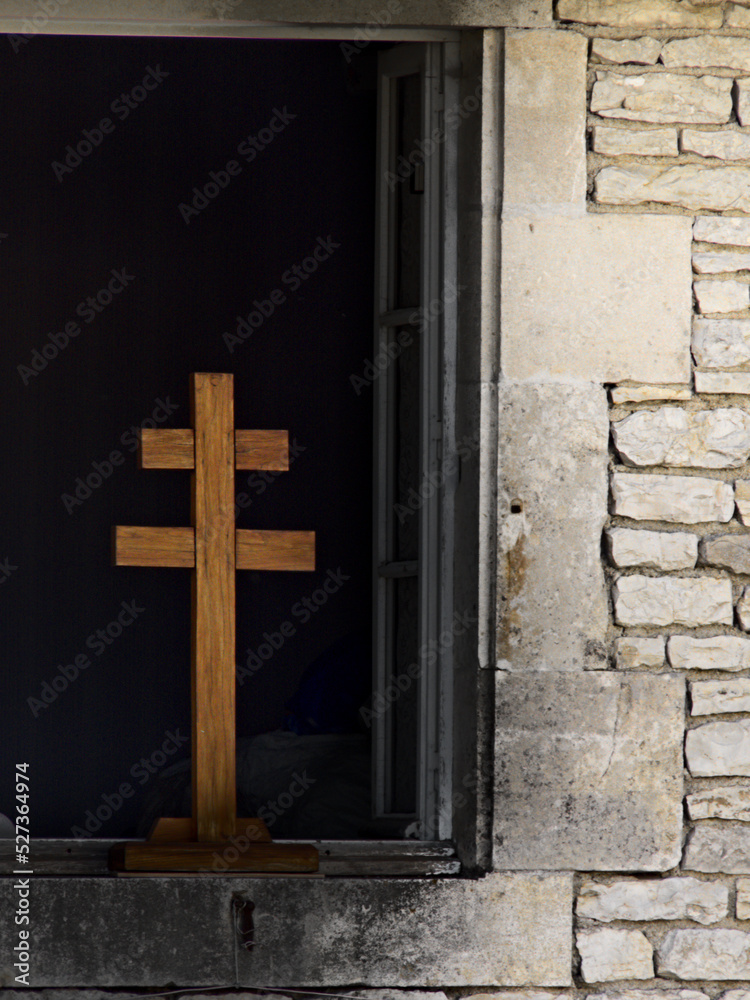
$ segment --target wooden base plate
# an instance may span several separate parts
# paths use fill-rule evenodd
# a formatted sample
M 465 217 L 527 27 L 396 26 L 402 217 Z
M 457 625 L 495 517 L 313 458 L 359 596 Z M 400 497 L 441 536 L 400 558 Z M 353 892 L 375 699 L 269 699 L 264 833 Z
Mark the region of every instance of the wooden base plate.
M 109 870 L 137 872 L 197 872 L 220 875 L 227 872 L 284 873 L 313 873 L 318 871 L 318 850 L 311 845 L 267 843 L 251 843 L 241 849 L 229 842 L 209 843 L 187 841 L 171 843 L 127 842 L 114 844 L 109 852 Z

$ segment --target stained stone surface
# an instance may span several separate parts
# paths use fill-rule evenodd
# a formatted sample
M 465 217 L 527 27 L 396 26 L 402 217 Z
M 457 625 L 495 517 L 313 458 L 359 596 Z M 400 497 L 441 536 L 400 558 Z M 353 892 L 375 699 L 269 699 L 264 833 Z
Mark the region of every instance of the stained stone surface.
M 635 205 L 652 202 L 677 206 L 692 210 L 708 210 L 723 211 L 734 209 L 750 212 L 750 166 L 727 166 L 711 167 L 700 164 L 685 164 L 670 166 L 651 164 L 640 164 L 627 166 L 605 166 L 595 177 L 595 198 L 598 203 L 622 205 Z
M 608 62 L 616 63 L 655 64 L 659 57 L 663 43 L 655 38 L 646 37 L 635 39 L 626 39 L 621 41 L 605 38 L 593 38 L 591 52 L 593 56 Z
M 611 389 L 611 399 L 613 404 L 619 404 L 627 402 L 639 402 L 653 400 L 689 400 L 692 396 L 692 391 L 690 385 L 618 385 Z
M 750 711 L 750 678 L 735 678 L 724 680 L 695 681 L 690 686 L 692 704 L 691 715 L 698 716 Z
M 741 920 L 746 920 L 750 918 L 750 879 L 746 878 L 739 878 L 736 883 L 736 917 Z
M 626 155 L 675 156 L 678 152 L 676 131 L 672 129 L 632 130 L 598 125 L 593 128 L 592 147 L 594 152 L 607 156 Z
M 703 924 L 714 923 L 726 916 L 728 909 L 728 888 L 723 885 L 687 877 L 677 877 L 664 879 L 621 881 L 607 885 L 589 881 L 582 885 L 577 901 L 577 916 L 605 922 L 616 920 L 643 921 L 688 919 Z
M 606 535 L 612 560 L 616 567 L 650 566 L 654 568 L 666 570 L 691 569 L 696 565 L 698 546 L 698 538 L 694 534 L 682 532 L 666 532 L 646 531 L 615 527 L 607 530 Z
M 703 313 L 726 313 L 746 310 L 750 304 L 750 298 L 747 283 L 730 280 L 699 280 L 694 283 L 694 289 L 699 311 Z
M 750 980 L 750 934 L 734 929 L 678 929 L 668 932 L 657 951 L 657 966 L 659 975 L 687 980 Z
M 709 723 L 690 730 L 686 733 L 685 750 L 687 763 L 692 776 L 739 775 L 750 776 L 750 718 L 734 721 L 721 721 Z
M 750 826 L 743 822 L 699 822 L 689 834 L 684 853 L 682 869 L 704 873 L 745 874 L 750 873 Z
M 714 2 L 690 2 L 686 0 L 650 0 L 646 3 L 635 3 L 631 0 L 558 0 L 558 16 L 563 20 L 640 30 L 652 28 L 721 28 L 723 19 L 721 4 Z
M 721 568 L 728 569 L 739 574 L 750 574 L 750 534 L 732 534 L 707 538 L 701 541 L 701 559 L 703 563 Z
M 750 639 L 731 635 L 722 635 L 714 637 L 698 638 L 690 636 L 670 636 L 667 648 L 669 662 L 674 669 L 693 669 L 738 671 L 750 669 Z
M 657 578 L 638 575 L 620 577 L 613 586 L 616 622 L 621 625 L 630 626 L 648 625 L 661 626 L 669 625 L 692 626 L 719 624 L 733 624 L 732 586 L 730 580 L 711 577 L 688 578 L 670 577 Z
M 724 124 L 729 120 L 732 110 L 732 81 L 726 78 L 709 76 L 697 77 L 665 73 L 661 74 L 625 75 L 609 71 L 597 71 L 597 78 L 592 91 L 590 110 L 599 116 L 657 123 L 679 123 Z
M 735 482 L 735 498 L 738 511 L 743 524 L 747 525 L 750 521 L 750 480 L 739 480 Z
M 750 372 L 708 372 L 695 370 L 695 380 L 696 394 L 728 394 L 745 395 L 750 394 Z
M 614 472 L 611 489 L 615 514 L 639 520 L 659 520 L 677 523 L 728 522 L 734 513 L 734 492 L 731 484 L 716 479 L 694 476 L 690 477 Z
M 717 819 L 750 822 L 750 787 L 743 785 L 732 785 L 715 787 L 695 792 L 686 797 L 690 820 Z
M 497 677 L 495 809 L 494 828 L 494 868 L 596 871 L 666 871 L 680 859 L 682 835 L 682 761 L 684 680 L 676 675 L 589 671 L 581 673 L 542 673 L 522 675 L 499 672 Z
M 721 408 L 713 410 L 689 411 L 683 408 L 666 406 L 651 410 L 641 410 L 612 425 L 613 440 L 622 460 L 627 464 L 637 466 L 664 465 L 682 467 L 717 468 L 737 467 L 744 464 L 750 454 L 750 413 L 741 408 Z
M 750 320 L 742 319 L 711 319 L 695 318 L 693 322 L 692 350 L 697 365 L 711 369 L 723 369 L 750 365 Z
M 581 957 L 581 975 L 585 982 L 590 983 L 635 979 L 650 979 L 654 977 L 653 952 L 651 944 L 642 932 L 634 930 L 623 930 L 603 929 L 579 931 L 576 936 L 576 944 Z
M 695 219 L 694 228 L 694 240 L 723 245 L 729 245 L 750 247 L 750 218 L 734 217 L 700 216 Z
M 692 257 L 693 269 L 697 272 L 703 274 L 714 274 L 726 272 L 733 272 L 743 270 L 750 270 L 750 253 L 746 252 L 716 251 L 718 252 L 695 252 Z M 750 135 L 748 139 L 750 144 Z
M 615 646 L 616 668 L 626 670 L 647 667 L 661 667 L 665 661 L 665 639 L 663 635 L 654 638 L 628 637 L 617 638 Z
M 681 152 L 691 152 L 706 157 L 712 157 L 724 160 L 741 160 L 750 159 L 750 135 L 734 131 L 709 132 L 684 129 L 681 134 L 680 143 Z
M 695 67 L 700 68 L 723 67 L 750 72 L 750 39 L 736 37 L 709 35 L 704 35 L 673 40 L 664 45 L 661 54 L 661 62 L 668 67 Z

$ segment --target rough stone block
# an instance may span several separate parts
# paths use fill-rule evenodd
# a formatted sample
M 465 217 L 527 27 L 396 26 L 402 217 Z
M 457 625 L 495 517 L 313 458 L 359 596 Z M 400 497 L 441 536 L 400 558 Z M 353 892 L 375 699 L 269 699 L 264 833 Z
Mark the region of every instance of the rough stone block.
M 646 531 L 614 527 L 606 531 L 612 563 L 618 568 L 644 566 L 665 570 L 693 569 L 697 561 L 698 541 L 697 536 L 682 532 L 664 532 Z
M 586 871 L 668 871 L 680 857 L 682 833 L 682 758 L 684 681 L 672 674 L 586 672 L 581 674 L 498 675 L 496 723 L 496 777 L 494 831 L 494 866 L 498 869 L 566 869 Z
M 735 496 L 736 504 L 742 523 L 746 525 L 750 522 L 750 480 L 740 480 L 735 482 Z
M 687 877 L 678 877 L 659 880 L 644 880 L 622 881 L 606 885 L 590 881 L 583 884 L 578 897 L 576 911 L 578 916 L 605 922 L 616 920 L 643 921 L 688 919 L 703 924 L 714 923 L 726 916 L 728 911 L 728 890 L 726 886 Z
M 703 539 L 701 543 L 701 558 L 703 563 L 721 568 L 728 569 L 736 573 L 745 574 L 750 574 L 750 535 L 744 534 L 730 534 Z
M 581 957 L 581 975 L 585 982 L 591 983 L 629 979 L 650 979 L 654 977 L 653 952 L 651 944 L 642 932 L 633 930 L 621 930 L 603 929 L 579 931 L 576 936 L 576 944 Z
M 625 39 L 620 41 L 606 38 L 592 38 L 591 55 L 603 61 L 622 64 L 629 63 L 650 65 L 656 63 L 659 57 L 663 43 L 655 38 L 645 37 L 635 39 Z
M 706 157 L 712 157 L 724 160 L 741 160 L 750 159 L 750 135 L 735 131 L 726 131 L 708 132 L 685 129 L 681 132 L 680 145 L 681 152 L 691 152 Z
M 683 869 L 705 873 L 746 874 L 750 873 L 750 827 L 740 822 L 725 822 L 718 823 L 706 822 L 698 823 L 691 832 L 686 843 L 682 865 Z
M 728 252 L 697 252 L 693 254 L 693 269 L 697 272 L 703 274 L 714 274 L 750 270 L 750 253 L 744 252 Z
M 747 79 L 740 79 L 736 81 L 737 91 L 737 104 L 736 108 L 738 120 L 741 126 L 750 125 L 750 88 Z
M 642 164 L 625 167 L 605 166 L 595 177 L 595 200 L 601 204 L 634 205 L 646 203 L 659 203 L 681 207 L 691 210 L 709 210 L 724 211 L 734 209 L 750 212 L 750 166 L 728 166 L 712 167 L 701 164 L 687 164 L 668 166 Z
M 621 991 L 587 995 L 587 1000 L 709 1000 L 708 995 L 697 990 L 685 989 L 637 989 L 632 988 Z M 749 996 L 746 1000 L 750 1000 Z
M 687 400 L 692 398 L 692 391 L 689 385 L 655 385 L 619 385 L 610 390 L 611 400 L 614 405 L 630 402 L 640 402 L 654 400 Z
M 634 3 L 630 0 L 558 0 L 558 15 L 560 19 L 584 23 L 641 30 L 652 28 L 721 28 L 723 20 L 721 5 L 715 2 L 690 2 L 686 0 L 651 0 L 647 3 Z
M 697 365 L 711 369 L 727 369 L 750 365 L 750 320 L 742 319 L 706 319 L 696 318 L 693 323 L 692 350 Z
M 736 820 L 750 823 L 750 787 L 739 785 L 712 787 L 686 796 L 689 818 L 694 821 L 706 819 Z
M 617 638 L 615 646 L 616 668 L 625 670 L 663 666 L 665 661 L 665 639 L 663 635 L 653 638 L 629 637 Z
M 691 713 L 694 717 L 715 714 L 746 712 L 750 711 L 750 678 L 734 678 L 725 680 L 696 681 L 690 684 L 692 706 Z
M 616 623 L 624 626 L 669 625 L 694 626 L 716 624 L 732 624 L 733 618 L 732 589 L 730 580 L 710 577 L 688 578 L 668 577 L 658 578 L 634 575 L 618 578 L 613 587 Z
M 597 71 L 597 78 L 592 91 L 590 110 L 597 115 L 605 117 L 657 123 L 723 124 L 729 121 L 732 110 L 732 80 L 710 76 L 696 77 L 665 73 L 661 74 L 625 75 L 609 71 Z
M 639 520 L 659 520 L 677 523 L 728 522 L 734 513 L 734 491 L 732 485 L 721 480 L 698 477 L 675 476 L 652 474 L 634 474 L 615 472 L 612 477 L 613 512 L 618 515 Z
M 699 311 L 703 313 L 726 313 L 746 310 L 750 304 L 747 283 L 730 280 L 701 280 L 694 282 L 694 289 Z
M 741 628 L 746 632 L 750 632 L 750 587 L 744 587 L 736 608 L 738 621 Z
M 601 667 L 608 620 L 607 598 L 600 553 L 602 529 L 607 516 L 608 419 L 606 394 L 601 387 L 506 385 L 499 387 L 499 429 L 501 510 L 499 536 L 501 563 L 499 584 L 500 620 L 497 636 L 497 655 L 505 670 L 580 670 L 587 666 Z M 510 500 L 517 497 L 523 505 L 522 515 L 510 514 Z
M 750 247 L 750 218 L 736 217 L 699 216 L 695 219 L 694 228 L 694 237 L 695 241 L 726 245 Z
M 736 915 L 738 919 L 743 920 L 750 919 L 750 879 L 744 878 L 739 878 L 736 884 Z
M 750 935 L 741 931 L 728 929 L 714 929 L 686 930 L 681 929 L 668 932 L 657 951 L 657 964 L 660 976 L 685 980 L 750 980 Z
M 696 370 L 695 375 L 696 394 L 725 394 L 746 395 L 750 394 L 750 372 L 706 372 Z
M 596 125 L 593 130 L 592 148 L 594 152 L 608 156 L 625 155 L 676 156 L 678 152 L 676 130 L 672 129 L 635 130 Z
M 669 662 L 674 669 L 693 670 L 691 669 L 737 671 L 750 669 L 750 640 L 739 636 L 727 635 L 721 635 L 707 638 L 697 638 L 690 636 L 670 636 L 667 649 Z
M 689 411 L 682 408 L 665 406 L 654 410 L 641 410 L 612 425 L 614 443 L 624 463 L 635 466 L 654 466 L 659 465 L 700 468 L 729 468 L 743 465 L 750 455 L 750 413 L 741 408 L 721 408 L 713 410 Z
M 750 28 L 750 8 L 732 3 L 728 3 L 726 8 L 725 19 L 725 26 L 731 28 L 741 28 L 745 29 Z M 750 1000 L 749 996 L 743 1000 Z
M 594 382 L 688 383 L 691 378 L 689 344 L 692 309 L 691 227 L 689 218 L 598 214 L 579 218 L 513 218 L 503 221 L 504 263 L 502 281 L 501 312 L 503 335 L 502 367 L 506 379 L 580 380 Z M 560 253 L 562 246 L 575 246 L 576 253 Z
M 505 105 L 503 135 L 506 153 L 504 161 L 503 202 L 505 212 L 512 206 L 546 205 L 583 207 L 586 193 L 585 107 L 587 44 L 585 37 L 574 33 L 541 30 L 505 32 Z M 548 169 L 551 162 L 555 163 L 555 170 Z
M 698 68 L 723 67 L 746 72 L 750 71 L 750 39 L 736 37 L 709 35 L 697 36 L 673 40 L 665 44 L 661 52 L 661 61 L 667 67 L 694 67 Z
M 691 774 L 695 776 L 739 775 L 750 776 L 750 718 L 736 721 L 723 721 L 708 723 L 688 731 L 685 742 L 687 763 Z

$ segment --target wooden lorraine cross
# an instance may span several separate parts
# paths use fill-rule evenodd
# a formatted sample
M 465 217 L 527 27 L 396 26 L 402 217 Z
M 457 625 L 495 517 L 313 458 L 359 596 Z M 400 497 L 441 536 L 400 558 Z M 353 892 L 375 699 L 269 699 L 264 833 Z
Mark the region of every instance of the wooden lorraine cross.
M 141 436 L 141 467 L 149 469 L 192 469 L 192 528 L 116 527 L 113 533 L 113 560 L 118 566 L 179 567 L 192 568 L 192 819 L 170 818 L 159 820 L 147 843 L 123 843 L 112 848 L 110 866 L 119 870 L 191 870 L 210 868 L 215 853 L 227 847 L 228 837 L 248 834 L 253 843 L 244 850 L 225 852 L 221 860 L 240 854 L 228 867 L 245 871 L 317 871 L 317 851 L 309 845 L 272 845 L 266 825 L 259 819 L 236 819 L 235 680 L 235 569 L 312 571 L 315 566 L 315 532 L 235 529 L 234 470 L 288 470 L 288 431 L 243 431 L 234 429 L 232 374 L 194 373 L 191 382 L 191 429 L 143 429 Z

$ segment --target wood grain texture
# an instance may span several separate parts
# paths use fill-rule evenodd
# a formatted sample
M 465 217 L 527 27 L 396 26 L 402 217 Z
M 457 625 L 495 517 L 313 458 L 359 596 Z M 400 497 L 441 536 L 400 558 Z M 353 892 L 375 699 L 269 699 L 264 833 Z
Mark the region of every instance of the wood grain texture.
M 236 819 L 235 736 L 235 583 L 234 462 L 233 375 L 196 373 L 192 377 L 191 404 L 195 441 L 195 467 L 193 475 L 193 523 L 195 527 L 195 570 L 193 575 L 192 712 L 192 808 L 199 842 L 219 842 L 234 834 Z
M 311 845 L 267 843 L 252 844 L 240 851 L 225 841 L 215 842 L 188 842 L 168 844 L 156 844 L 127 842 L 113 845 L 110 851 L 110 868 L 122 871 L 155 871 L 159 872 L 213 870 L 220 874 L 225 870 L 259 872 L 316 872 L 318 868 L 318 850 Z M 217 855 L 221 860 L 221 865 L 217 861 Z
M 239 470 L 255 470 L 286 471 L 289 467 L 289 438 L 287 430 L 236 430 L 235 435 L 235 467 Z
M 189 841 L 195 839 L 195 821 L 189 817 L 175 817 L 167 818 L 163 817 L 157 820 L 147 838 L 150 844 Z M 234 837 L 246 837 L 252 841 L 258 843 L 271 841 L 270 833 L 265 823 L 260 818 L 236 818 Z
M 119 566 L 134 566 L 192 568 L 195 566 L 195 533 L 193 527 L 173 528 L 130 526 L 115 526 L 112 533 L 113 564 Z
M 139 466 L 143 469 L 194 469 L 194 433 L 192 429 L 152 428 L 142 428 L 140 436 L 139 457 Z
M 315 569 L 315 532 L 303 531 L 274 531 L 247 529 L 236 529 L 236 569 L 251 570 L 311 571 Z

